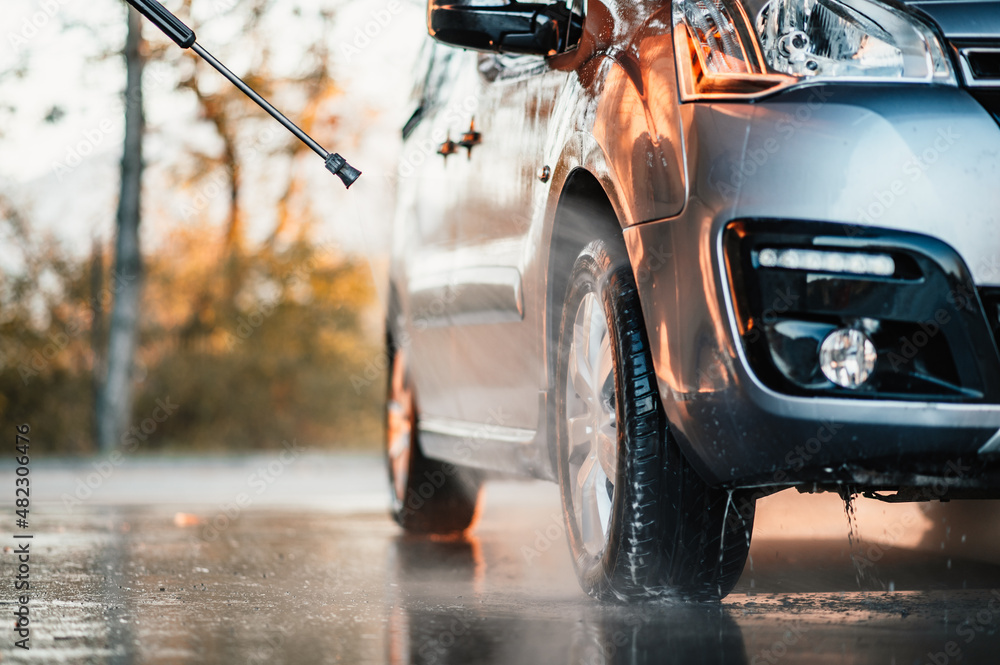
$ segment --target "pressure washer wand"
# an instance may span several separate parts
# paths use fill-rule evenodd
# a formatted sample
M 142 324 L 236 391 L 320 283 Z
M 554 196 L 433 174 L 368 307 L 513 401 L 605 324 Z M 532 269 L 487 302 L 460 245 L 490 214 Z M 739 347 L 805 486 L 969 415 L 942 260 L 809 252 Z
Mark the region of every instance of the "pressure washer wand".
M 213 67 L 311 149 L 324 159 L 326 168 L 341 179 L 348 189 L 362 173 L 350 165 L 343 157 L 335 153 L 330 153 L 268 102 L 196 42 L 196 36 L 193 30 L 186 25 L 156 0 L 127 0 L 127 2 L 152 22 L 181 48 L 185 49 L 190 48 Z

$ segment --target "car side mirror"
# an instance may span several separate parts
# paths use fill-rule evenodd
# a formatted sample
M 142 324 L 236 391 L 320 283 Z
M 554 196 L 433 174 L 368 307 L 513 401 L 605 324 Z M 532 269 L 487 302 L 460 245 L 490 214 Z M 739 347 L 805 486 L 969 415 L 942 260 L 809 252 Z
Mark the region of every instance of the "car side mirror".
M 524 3 L 513 0 L 509 4 L 498 6 L 469 5 L 461 0 L 428 0 L 428 32 L 435 40 L 453 46 L 480 51 L 552 56 L 576 46 L 582 34 L 582 17 L 569 9 L 565 3 Z

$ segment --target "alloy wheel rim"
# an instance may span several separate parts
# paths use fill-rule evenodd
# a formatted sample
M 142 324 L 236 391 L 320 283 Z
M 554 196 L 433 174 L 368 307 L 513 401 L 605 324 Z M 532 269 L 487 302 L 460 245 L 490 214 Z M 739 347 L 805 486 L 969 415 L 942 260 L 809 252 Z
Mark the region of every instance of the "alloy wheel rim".
M 617 473 L 617 432 L 614 377 L 610 335 L 603 307 L 597 296 L 591 292 L 583 297 L 576 313 L 567 363 L 566 401 L 567 455 L 572 507 L 580 540 L 590 556 L 600 556 L 605 549 L 610 525 Z
M 387 401 L 388 420 L 387 425 L 387 447 L 393 496 L 397 506 L 401 506 L 404 502 L 409 470 L 413 432 L 413 391 L 407 379 L 404 353 L 400 351 L 394 355 L 389 393 Z

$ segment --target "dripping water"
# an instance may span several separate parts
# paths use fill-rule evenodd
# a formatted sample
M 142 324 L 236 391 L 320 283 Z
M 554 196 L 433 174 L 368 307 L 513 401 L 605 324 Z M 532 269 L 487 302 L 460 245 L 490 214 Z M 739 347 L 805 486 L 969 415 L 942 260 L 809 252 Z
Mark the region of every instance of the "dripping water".
M 855 549 L 855 544 L 858 540 L 857 535 L 858 532 L 854 504 L 854 495 L 845 488 L 842 488 L 841 493 L 845 506 L 845 512 L 848 523 L 848 541 L 851 561 L 855 569 L 856 580 L 860 588 L 862 579 L 864 572 L 856 556 Z
M 730 505 L 733 504 L 733 489 L 727 489 L 727 499 L 722 522 L 722 528 L 720 536 L 719 554 L 718 561 L 719 570 L 721 571 L 723 567 L 725 550 L 725 542 L 726 532 L 729 526 L 728 521 Z
M 840 489 L 841 496 L 845 503 L 845 512 L 848 522 L 848 542 L 851 562 L 855 570 L 856 580 L 859 588 L 864 588 L 866 582 L 878 584 L 885 590 L 886 586 L 876 575 L 874 563 L 865 556 L 858 526 L 855 505 L 856 492 L 846 486 Z

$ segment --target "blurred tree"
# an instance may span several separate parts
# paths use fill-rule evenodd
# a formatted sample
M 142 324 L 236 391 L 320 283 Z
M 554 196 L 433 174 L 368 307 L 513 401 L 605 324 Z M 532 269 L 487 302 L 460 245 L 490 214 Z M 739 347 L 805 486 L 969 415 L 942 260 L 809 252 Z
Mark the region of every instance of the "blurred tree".
M 233 299 L 242 285 L 240 253 L 245 249 L 246 235 L 245 186 L 252 170 L 260 176 L 260 164 L 267 164 L 266 180 L 286 183 L 275 201 L 275 224 L 265 243 L 271 245 L 297 224 L 311 223 L 310 212 L 294 205 L 300 190 L 296 158 L 308 153 L 308 148 L 281 128 L 236 88 L 223 81 L 218 73 L 191 51 L 175 51 L 172 57 L 187 60 L 187 73 L 178 86 L 194 95 L 202 119 L 212 127 L 221 145 L 221 151 L 208 151 L 197 145 L 190 153 L 195 162 L 192 172 L 196 179 L 214 171 L 220 173 L 228 191 L 227 210 L 220 258 L 225 298 Z M 329 74 L 329 51 L 325 37 L 332 32 L 336 0 L 329 0 L 306 8 L 298 3 L 257 0 L 235 3 L 213 1 L 211 13 L 205 10 L 210 3 L 184 0 L 187 13 L 208 16 L 198 26 L 209 34 L 216 25 L 225 25 L 226 31 L 239 35 L 238 51 L 245 66 L 234 69 L 239 76 L 266 98 L 282 97 L 278 105 L 308 133 L 316 132 L 317 121 L 327 133 L 336 125 L 334 117 L 320 114 L 325 104 L 339 92 Z M 184 329 L 188 337 L 204 332 L 200 322 L 212 316 L 204 311 L 204 305 L 212 299 L 207 291 L 220 285 L 206 285 L 197 300 L 202 303 Z M 274 25 L 288 22 L 290 11 L 292 23 L 308 28 L 314 37 L 293 42 L 276 37 Z M 278 67 L 276 52 L 295 65 Z
M 58 449 L 65 452 L 85 452 L 91 448 L 90 424 L 93 414 L 91 399 L 91 356 L 87 338 L 91 294 L 88 287 L 89 276 L 87 264 L 68 256 L 53 236 L 32 231 L 29 221 L 9 199 L 0 195 L 0 245 L 4 245 L 9 263 L 5 261 L 0 270 L 0 420 L 29 423 L 40 450 Z
M 252 246 L 240 255 L 246 283 L 233 302 L 212 294 L 210 332 L 182 344 L 178 329 L 194 305 L 186 295 L 217 276 L 216 252 L 204 248 L 204 227 L 179 228 L 145 256 L 139 344 L 135 360 L 134 406 L 122 443 L 127 451 L 164 449 L 201 450 L 239 450 L 277 448 L 285 440 L 322 448 L 366 446 L 377 440 L 381 421 L 381 347 L 366 325 L 365 313 L 372 301 L 371 283 L 364 266 L 341 255 L 336 247 L 299 238 L 275 248 Z M 88 334 L 94 332 L 93 312 L 110 299 L 114 283 L 101 277 L 110 268 L 97 256 L 75 257 L 50 236 L 32 231 L 16 210 L 0 197 L 0 239 L 19 248 L 19 271 L 0 270 L 0 420 L 30 422 L 40 452 L 80 453 L 90 451 L 92 377 L 99 360 Z M 156 409 L 162 404 L 171 406 L 169 415 Z
M 142 85 L 144 61 L 141 16 L 130 6 L 127 11 L 128 31 L 123 55 L 126 63 L 125 110 L 125 133 L 121 172 L 121 184 L 116 220 L 115 277 L 116 290 L 110 322 L 107 358 L 107 373 L 98 393 L 96 421 L 97 443 L 102 451 L 112 450 L 122 439 L 133 407 L 132 368 L 137 343 L 140 296 L 142 287 L 142 261 L 139 240 L 143 162 L 142 148 L 144 127 Z
M 110 444 L 136 449 L 239 449 L 280 447 L 282 439 L 320 447 L 371 445 L 381 425 L 381 346 L 367 314 L 373 298 L 367 270 L 331 245 L 320 243 L 305 178 L 317 165 L 311 154 L 205 64 L 158 37 L 146 45 L 130 19 L 126 57 L 126 134 L 115 252 L 98 242 L 87 257 L 32 228 L 30 204 L 17 211 L 0 193 L 0 247 L 14 247 L 21 260 L 0 263 L 0 418 L 25 418 L 37 433 L 39 451 L 87 452 L 111 429 Z M 322 142 L 334 142 L 337 123 L 330 101 L 338 94 L 327 68 L 334 0 L 306 2 L 192 0 L 181 11 L 215 53 Z M 150 123 L 146 149 L 160 161 L 144 173 L 162 175 L 173 207 L 164 207 L 148 196 L 144 226 L 161 230 L 140 258 L 138 237 L 143 126 L 141 83 L 143 55 L 163 61 L 165 71 L 179 73 L 181 98 L 170 110 L 196 108 L 197 118 L 171 125 Z M 111 375 L 117 376 L 132 405 L 111 397 Z M 166 79 L 149 71 L 146 92 L 166 96 L 168 91 L 153 85 Z M 161 402 L 177 406 L 163 422 L 150 419 Z M 131 338 L 109 330 L 123 321 L 133 326 Z M 116 411 L 100 428 L 99 415 Z M 127 363 L 121 349 L 134 348 Z M 58 111 L 44 110 L 55 121 Z
M 335 247 L 315 243 L 306 238 L 293 240 L 276 249 L 260 246 L 248 246 L 238 259 L 245 282 L 234 299 L 227 298 L 222 290 L 212 292 L 207 307 L 212 316 L 203 322 L 204 330 L 196 339 L 181 340 L 178 323 L 185 320 L 195 304 L 176 295 L 191 292 L 218 275 L 213 252 L 204 251 L 203 228 L 176 229 L 163 252 L 148 257 L 144 311 L 148 312 L 138 363 L 147 368 L 136 409 L 137 419 L 145 418 L 162 399 L 178 406 L 176 414 L 157 427 L 155 442 L 206 448 L 270 448 L 292 438 L 313 445 L 357 446 L 375 440 L 379 424 L 381 381 L 365 375 L 366 365 L 378 359 L 379 347 L 370 342 L 363 314 L 372 301 L 371 283 L 364 265 L 345 259 Z
M 90 337 L 92 361 L 91 380 L 93 419 L 93 441 L 100 441 L 100 435 L 96 423 L 103 383 L 107 369 L 105 361 L 106 355 L 106 338 L 104 308 L 101 295 L 104 291 L 104 254 L 101 242 L 95 238 L 92 243 L 90 267 L 90 281 L 91 303 L 90 308 L 91 322 Z

